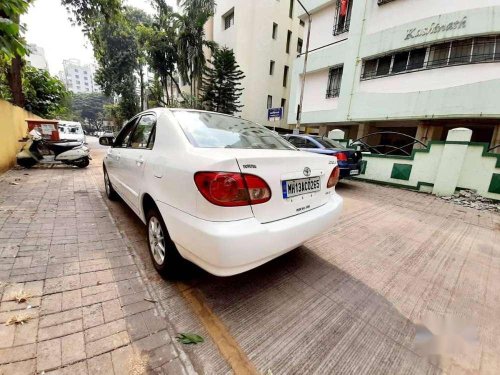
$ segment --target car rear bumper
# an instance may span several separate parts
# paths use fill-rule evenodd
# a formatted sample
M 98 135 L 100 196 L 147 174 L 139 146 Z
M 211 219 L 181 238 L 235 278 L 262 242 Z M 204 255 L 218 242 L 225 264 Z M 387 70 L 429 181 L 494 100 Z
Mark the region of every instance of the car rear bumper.
M 181 255 L 212 274 L 220 276 L 229 276 L 247 271 L 271 260 L 299 246 L 308 240 L 331 227 L 341 212 L 344 200 L 338 195 L 334 193 L 330 200 L 322 206 L 298 215 L 269 223 L 262 224 L 254 218 L 228 222 L 212 222 L 197 218 L 159 202 L 158 206 L 166 223 L 170 235 Z

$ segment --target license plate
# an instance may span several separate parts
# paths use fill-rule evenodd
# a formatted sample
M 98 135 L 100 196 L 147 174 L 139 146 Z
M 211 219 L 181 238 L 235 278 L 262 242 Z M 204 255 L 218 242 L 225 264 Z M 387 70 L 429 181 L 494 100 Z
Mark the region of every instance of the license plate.
M 359 174 L 359 170 L 351 170 L 350 173 L 350 175 L 358 175 Z
M 309 193 L 317 192 L 321 190 L 320 181 L 320 176 L 316 177 L 306 178 L 301 179 L 291 180 L 282 181 L 283 198 L 288 198 Z

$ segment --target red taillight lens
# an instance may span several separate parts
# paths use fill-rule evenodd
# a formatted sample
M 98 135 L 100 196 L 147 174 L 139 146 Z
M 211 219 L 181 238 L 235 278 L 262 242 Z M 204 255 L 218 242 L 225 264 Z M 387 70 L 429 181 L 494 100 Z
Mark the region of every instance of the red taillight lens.
M 227 172 L 197 172 L 194 177 L 196 185 L 203 196 L 210 202 L 216 205 L 229 207 L 240 206 L 263 203 L 268 201 L 271 196 L 271 192 L 266 182 L 259 177 L 253 175 Z
M 338 183 L 340 174 L 340 170 L 338 166 L 336 166 L 331 173 L 327 183 L 327 188 L 331 188 L 335 186 Z
M 335 156 L 336 156 L 338 161 L 346 161 L 348 160 L 348 156 L 344 153 L 340 152 L 334 155 Z

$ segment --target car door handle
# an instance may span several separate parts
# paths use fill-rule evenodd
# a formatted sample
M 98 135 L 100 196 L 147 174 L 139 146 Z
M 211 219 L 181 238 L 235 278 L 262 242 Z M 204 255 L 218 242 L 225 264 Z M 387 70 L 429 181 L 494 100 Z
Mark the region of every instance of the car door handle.
M 136 162 L 138 166 L 141 166 L 144 162 L 144 161 L 142 157 L 138 159 L 137 158 Z

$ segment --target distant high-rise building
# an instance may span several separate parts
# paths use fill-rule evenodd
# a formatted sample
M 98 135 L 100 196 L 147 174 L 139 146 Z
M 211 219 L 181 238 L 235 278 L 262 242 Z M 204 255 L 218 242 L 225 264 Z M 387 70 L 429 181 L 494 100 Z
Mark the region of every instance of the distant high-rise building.
M 94 82 L 95 70 L 95 66 L 91 64 L 83 64 L 77 59 L 70 59 L 66 60 L 63 60 L 63 64 L 64 70 L 59 72 L 59 76 L 66 86 L 68 90 L 74 93 L 82 93 L 101 92 L 100 87 Z
M 35 44 L 30 44 L 28 45 L 29 53 L 27 57 L 28 64 L 38 69 L 43 69 L 48 71 L 48 65 L 43 48 Z

